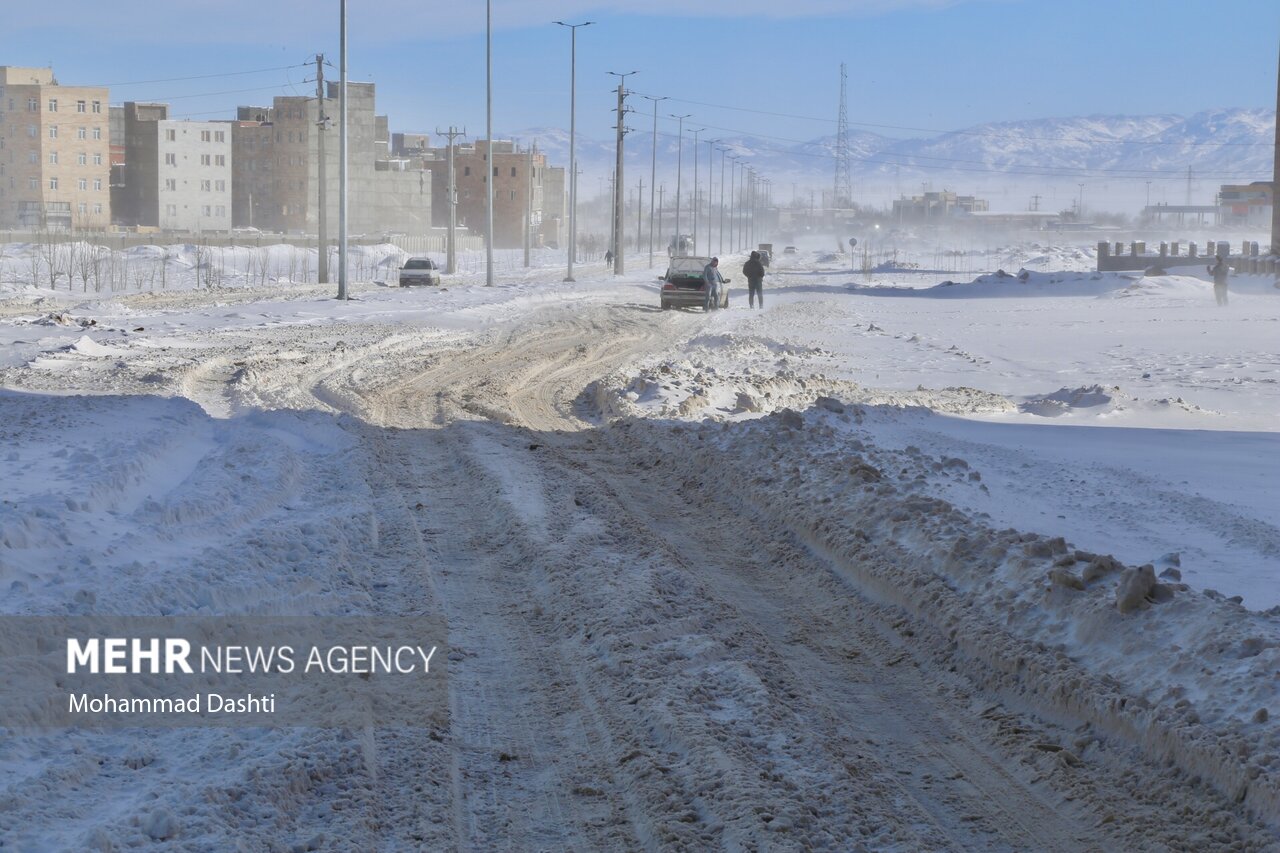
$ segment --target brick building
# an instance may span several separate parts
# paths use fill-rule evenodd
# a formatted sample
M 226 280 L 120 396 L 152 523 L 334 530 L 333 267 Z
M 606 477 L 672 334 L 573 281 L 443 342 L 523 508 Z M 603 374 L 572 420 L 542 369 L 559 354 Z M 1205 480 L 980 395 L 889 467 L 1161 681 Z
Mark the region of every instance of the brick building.
M 0 228 L 31 229 L 46 227 L 59 230 L 102 229 L 111 223 L 108 89 L 101 87 L 74 87 L 58 85 L 51 68 L 0 67 Z

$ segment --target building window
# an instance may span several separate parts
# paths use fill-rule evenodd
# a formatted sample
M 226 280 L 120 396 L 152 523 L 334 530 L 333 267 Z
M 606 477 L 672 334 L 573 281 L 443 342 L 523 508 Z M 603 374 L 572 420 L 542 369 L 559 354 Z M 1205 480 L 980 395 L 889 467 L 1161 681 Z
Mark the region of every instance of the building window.
M 28 151 L 28 162 L 32 164 L 38 164 L 38 151 Z
M 466 166 L 465 168 L 464 166 L 464 175 L 466 176 L 470 176 L 471 172 L 471 168 L 470 166 Z
M 49 133 L 48 134 L 49 138 L 54 139 L 58 138 L 58 129 L 57 125 L 50 125 L 48 129 Z
M 95 99 L 92 103 L 92 113 L 101 113 L 101 101 Z
M 165 187 L 166 191 L 176 191 L 176 179 L 165 179 Z
M 49 156 L 49 161 L 50 165 L 57 165 L 58 161 L 58 153 L 55 151 L 50 151 Z
M 31 138 L 35 138 L 37 135 L 37 129 L 36 125 L 28 125 L 28 136 Z
M 48 102 L 48 112 L 58 112 L 58 103 L 56 99 L 51 98 Z
M 77 100 L 77 113 L 85 113 L 87 110 L 87 105 L 85 100 Z
M 211 165 L 211 155 L 203 154 L 200 159 L 200 164 L 206 166 Z
M 103 213 L 103 207 L 102 203 L 95 203 L 93 206 L 93 212 L 99 215 Z
M 176 129 L 166 129 L 166 141 L 176 141 Z
M 177 206 L 174 204 L 167 204 L 166 207 L 166 214 L 172 216 L 177 214 Z
M 226 166 L 226 160 L 225 155 L 215 155 L 215 164 L 218 166 Z
M 211 131 L 205 130 L 201 132 L 201 142 L 211 142 Z
M 225 206 L 221 205 L 216 207 L 216 216 L 222 217 L 226 215 L 226 211 Z
M 165 153 L 165 164 L 168 165 L 176 166 L 176 153 Z
M 34 190 L 38 188 L 38 179 L 34 177 L 29 177 L 29 189 Z
M 84 178 L 79 178 L 78 181 L 78 189 L 82 191 L 87 190 L 88 186 L 88 181 Z
M 102 137 L 102 129 L 99 127 L 94 127 L 92 130 L 92 138 L 99 141 Z
M 95 153 L 93 156 L 93 164 L 99 166 L 103 164 L 103 158 L 101 153 Z
M 513 190 L 514 191 L 510 191 L 510 199 L 515 201 L 516 197 L 516 192 Z
M 82 127 L 77 127 L 77 139 L 82 140 L 86 139 L 86 128 Z
M 225 141 L 225 131 L 214 131 L 214 137 L 215 141 L 220 143 Z
M 209 180 L 202 180 L 200 188 L 202 192 L 206 192 L 211 191 L 212 187 L 212 182 Z
M 225 192 L 226 186 L 225 180 L 217 180 L 215 183 L 215 187 L 216 191 L 221 192 Z
M 517 176 L 517 168 L 513 166 L 512 168 L 511 166 L 511 177 L 514 177 L 513 178 Z
M 201 209 L 201 216 L 211 216 L 212 214 L 211 206 L 207 205 L 203 205 Z
M 496 177 L 498 176 L 498 167 L 495 165 L 493 168 L 493 176 Z
M 49 179 L 49 190 L 58 190 L 58 178 L 55 176 L 51 176 Z
M 94 179 L 94 187 L 93 187 L 95 191 L 102 191 L 102 179 Z
M 83 216 L 87 213 L 87 203 L 80 202 L 77 207 L 78 213 Z
M 31 97 L 28 101 L 28 110 L 33 112 L 38 111 L 38 102 L 37 98 Z
M 78 165 L 82 166 L 87 165 L 87 154 L 83 153 L 77 154 L 77 161 Z

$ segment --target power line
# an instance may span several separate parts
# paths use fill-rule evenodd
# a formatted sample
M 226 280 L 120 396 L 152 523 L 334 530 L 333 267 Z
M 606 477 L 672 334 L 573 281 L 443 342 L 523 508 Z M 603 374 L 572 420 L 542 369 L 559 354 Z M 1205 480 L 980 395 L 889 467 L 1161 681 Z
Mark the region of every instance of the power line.
M 307 63 L 297 64 L 260 69 L 213 74 L 148 80 L 98 84 L 103 87 L 114 88 L 127 86 L 169 82 L 175 82 L 230 77 L 284 70 L 300 67 L 306 67 Z

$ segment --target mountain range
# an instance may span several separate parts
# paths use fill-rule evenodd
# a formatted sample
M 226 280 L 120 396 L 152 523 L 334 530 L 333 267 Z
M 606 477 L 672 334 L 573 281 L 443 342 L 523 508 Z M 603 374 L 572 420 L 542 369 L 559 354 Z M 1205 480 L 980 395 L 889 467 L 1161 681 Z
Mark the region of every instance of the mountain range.
M 851 178 L 858 203 L 879 204 L 924 187 L 993 196 L 992 209 L 999 209 L 1002 194 L 1011 200 L 1004 207 L 1026 208 L 1022 191 L 1043 192 L 1047 203 L 1062 205 L 1086 191 L 1095 204 L 1105 198 L 1129 203 L 1210 203 L 1220 184 L 1270 180 L 1274 158 L 1275 112 L 1261 109 L 1223 108 L 1189 115 L 1107 116 L 1102 115 L 980 124 L 965 129 L 904 138 L 853 128 L 848 135 Z M 801 141 L 773 136 L 766 118 L 758 134 L 728 136 L 719 144 L 773 182 L 774 195 L 819 196 L 834 187 L 836 135 Z M 605 183 L 614 169 L 615 141 L 578 134 L 576 141 L 582 199 L 607 192 Z M 653 137 L 641 127 L 628 133 L 624 169 L 629 189 L 649 180 Z M 555 165 L 569 165 L 569 133 L 561 128 L 541 127 L 510 134 L 524 145 L 534 140 Z M 675 133 L 658 133 L 658 179 L 669 194 L 676 183 L 678 147 Z M 687 132 L 679 172 L 686 193 L 693 182 L 693 139 Z M 701 185 L 705 186 L 709 154 L 705 131 L 697 146 Z M 719 181 L 721 157 L 711 160 L 714 180 Z

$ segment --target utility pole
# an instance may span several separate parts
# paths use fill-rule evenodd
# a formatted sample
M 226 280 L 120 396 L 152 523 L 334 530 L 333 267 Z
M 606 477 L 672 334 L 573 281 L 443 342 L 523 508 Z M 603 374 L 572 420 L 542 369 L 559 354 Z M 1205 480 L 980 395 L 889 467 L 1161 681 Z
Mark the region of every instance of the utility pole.
M 324 55 L 318 52 L 315 57 L 316 69 L 317 127 L 317 136 L 318 220 L 318 284 L 329 283 L 327 212 L 327 178 L 325 136 L 326 122 L 323 85 L 324 81 L 323 71 Z
M 619 79 L 617 94 L 616 158 L 613 207 L 613 251 L 614 275 L 623 275 L 625 270 L 624 257 L 624 241 L 622 240 L 624 211 L 622 201 L 623 194 L 621 189 L 624 185 L 623 154 L 624 150 L 623 142 L 626 131 L 624 122 L 625 114 L 625 78 L 638 72 L 633 71 L 624 73 L 608 72 Z
M 717 254 L 723 254 L 724 248 L 724 232 L 725 200 L 724 196 L 725 188 L 725 165 L 726 155 L 729 149 L 725 148 L 721 148 L 721 176 L 719 206 L 719 220 L 718 229 L 719 237 Z
M 527 154 L 527 185 L 526 190 L 527 194 L 524 218 L 525 222 L 523 248 L 523 265 L 526 269 L 531 266 L 531 235 L 532 225 L 534 180 L 533 179 L 535 142 L 533 147 L 529 148 Z
M 569 24 L 562 21 L 554 21 L 557 24 L 571 29 L 571 104 L 570 127 L 570 189 L 569 244 L 567 254 L 567 269 L 565 282 L 574 282 L 573 267 L 576 256 L 576 241 L 577 177 L 579 173 L 577 168 L 575 147 L 576 141 L 576 29 L 591 25 L 595 22 L 589 21 L 577 24 Z
M 730 183 L 729 187 L 730 191 L 729 206 L 729 250 L 732 254 L 734 250 L 736 230 L 735 226 L 734 217 L 736 211 L 734 199 L 737 181 L 736 177 L 739 159 L 735 156 L 730 158 Z
M 455 171 L 455 137 L 467 135 L 465 128 L 459 132 L 456 127 L 451 126 L 447 132 L 443 132 L 437 129 L 437 135 L 446 136 L 449 141 L 447 151 L 447 200 L 449 213 L 446 254 L 446 274 L 456 274 L 456 238 L 457 216 L 457 197 Z
M 649 251 L 649 268 L 653 269 L 654 251 L 654 214 L 656 209 L 654 203 L 654 197 L 657 185 L 656 178 L 657 123 L 657 112 L 658 102 L 668 98 L 645 95 L 641 97 L 653 101 L 653 131 L 651 157 L 650 206 Z

